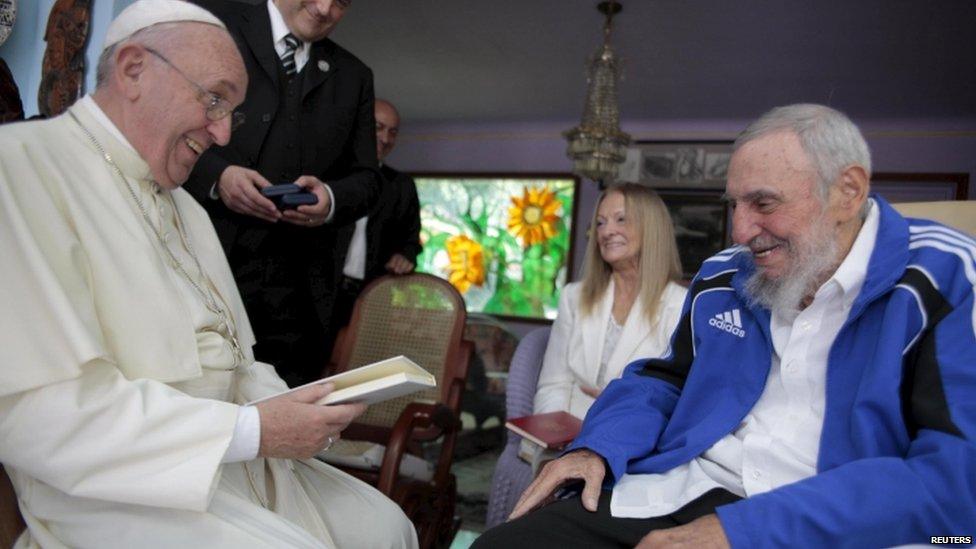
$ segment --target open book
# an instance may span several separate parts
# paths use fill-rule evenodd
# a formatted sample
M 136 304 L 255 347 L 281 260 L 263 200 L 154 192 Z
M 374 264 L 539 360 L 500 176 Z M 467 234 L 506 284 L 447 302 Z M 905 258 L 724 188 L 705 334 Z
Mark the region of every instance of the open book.
M 312 382 L 293 389 L 265 397 L 248 403 L 252 405 L 317 384 L 334 383 L 334 390 L 316 403 L 322 405 L 362 402 L 372 404 L 401 396 L 424 389 L 436 387 L 436 380 L 434 376 L 412 361 L 404 356 L 400 355 Z

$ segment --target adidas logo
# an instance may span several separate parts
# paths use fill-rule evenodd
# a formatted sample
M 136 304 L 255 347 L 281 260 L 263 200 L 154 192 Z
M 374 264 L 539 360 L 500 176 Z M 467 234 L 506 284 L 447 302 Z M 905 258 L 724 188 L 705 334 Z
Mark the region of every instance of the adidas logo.
M 740 309 L 731 309 L 733 310 L 718 314 L 709 319 L 708 323 L 712 326 L 741 338 L 744 338 L 746 334 L 742 327 L 740 313 Z

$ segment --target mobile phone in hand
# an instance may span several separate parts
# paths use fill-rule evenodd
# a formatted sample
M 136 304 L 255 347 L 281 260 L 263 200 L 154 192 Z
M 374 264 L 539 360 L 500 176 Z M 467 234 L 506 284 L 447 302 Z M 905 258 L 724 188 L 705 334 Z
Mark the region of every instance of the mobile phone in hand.
M 304 191 L 295 193 L 287 194 L 280 197 L 280 202 L 279 209 L 291 209 L 296 208 L 301 205 L 315 205 L 318 201 L 317 196 L 310 192 Z
M 268 198 L 272 198 L 280 197 L 285 195 L 297 193 L 301 191 L 301 187 L 294 183 L 284 183 L 276 185 L 272 185 L 261 189 L 261 194 Z
M 262 195 L 272 200 L 279 210 L 293 209 L 300 205 L 313 205 L 318 202 L 318 198 L 312 193 L 304 190 L 295 183 L 281 183 L 283 184 L 274 185 L 261 189 Z

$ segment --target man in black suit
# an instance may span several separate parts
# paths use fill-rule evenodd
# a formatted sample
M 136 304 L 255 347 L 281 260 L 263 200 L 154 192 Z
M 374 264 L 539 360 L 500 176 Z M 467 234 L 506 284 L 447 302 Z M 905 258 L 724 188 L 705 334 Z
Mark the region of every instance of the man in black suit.
M 208 210 L 224 246 L 257 338 L 255 358 L 273 364 L 291 386 L 318 378 L 328 358 L 328 331 L 336 289 L 335 268 L 336 230 L 364 215 L 381 190 L 375 151 L 372 72 L 360 60 L 327 38 L 349 8 L 350 0 L 269 0 L 253 6 L 228 0 L 195 0 L 224 21 L 240 50 L 250 77 L 245 101 L 237 110 L 247 118 L 226 147 L 213 147 L 201 156 L 186 186 Z M 318 204 L 281 212 L 259 192 L 262 187 L 292 181 L 316 195 Z
M 333 315 L 333 341 L 338 331 L 349 322 L 354 302 L 364 285 L 384 274 L 407 274 L 414 270 L 417 257 L 421 251 L 419 203 L 415 182 L 409 175 L 399 172 L 383 162 L 396 145 L 401 117 L 393 104 L 383 99 L 377 99 L 375 103 L 376 151 L 384 181 L 380 198 L 369 211 L 368 215 L 339 230 L 337 250 L 342 250 L 336 257 L 337 276 L 340 282 Z

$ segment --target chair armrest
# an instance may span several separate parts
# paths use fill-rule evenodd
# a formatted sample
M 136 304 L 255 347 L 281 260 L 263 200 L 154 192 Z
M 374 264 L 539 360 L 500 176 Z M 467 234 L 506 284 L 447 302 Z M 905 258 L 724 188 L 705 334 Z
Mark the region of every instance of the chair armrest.
M 390 497 L 399 474 L 400 463 L 405 452 L 412 433 L 417 428 L 444 434 L 456 432 L 460 427 L 461 421 L 452 410 L 440 402 L 435 404 L 414 402 L 407 405 L 394 426 L 382 462 L 377 487 L 382 493 Z
M 446 390 L 442 395 L 441 405 L 446 406 L 448 410 L 458 410 L 457 418 L 460 418 L 461 402 L 466 387 L 467 373 L 471 357 L 475 347 L 473 343 L 463 339 L 453 360 L 455 364 L 454 375 L 448 377 L 449 382 L 446 386 Z M 443 434 L 440 430 L 432 428 L 413 432 L 413 439 L 420 441 L 429 441 L 435 439 Z
M 462 345 L 459 360 L 459 370 L 464 369 L 464 375 L 458 375 L 451 378 L 447 393 L 447 398 L 444 404 L 450 409 L 461 410 L 461 402 L 466 386 L 467 377 L 466 374 L 467 366 L 474 346 L 468 342 L 464 342 L 471 346 L 469 347 Z

